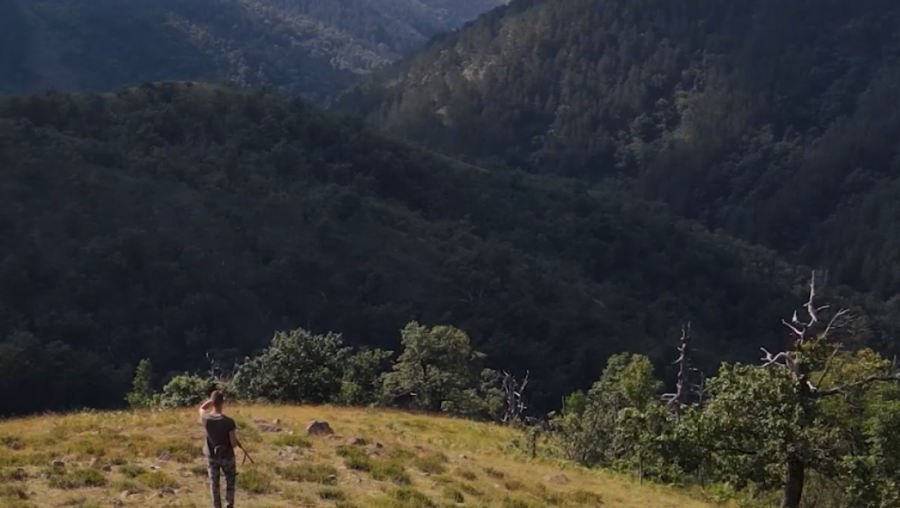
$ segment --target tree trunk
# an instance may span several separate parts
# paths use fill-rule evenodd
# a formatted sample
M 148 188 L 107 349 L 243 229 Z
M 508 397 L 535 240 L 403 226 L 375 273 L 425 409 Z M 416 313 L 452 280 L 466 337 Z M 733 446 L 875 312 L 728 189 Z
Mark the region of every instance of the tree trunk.
M 805 481 L 805 476 L 806 464 L 798 457 L 792 454 L 788 459 L 787 464 L 787 469 L 783 492 L 783 497 L 781 503 L 781 508 L 799 508 L 801 502 Z

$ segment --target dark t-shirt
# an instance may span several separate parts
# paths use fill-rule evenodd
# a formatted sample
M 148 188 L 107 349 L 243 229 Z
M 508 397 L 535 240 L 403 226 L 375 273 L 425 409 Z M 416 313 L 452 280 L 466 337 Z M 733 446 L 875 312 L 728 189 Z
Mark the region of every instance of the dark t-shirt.
M 218 446 L 218 456 L 221 458 L 229 458 L 234 456 L 234 451 L 232 448 L 229 435 L 231 431 L 236 430 L 236 425 L 233 419 L 221 414 L 203 413 L 200 417 L 200 423 L 204 426 L 207 435 L 204 445 L 204 454 L 209 458 Z

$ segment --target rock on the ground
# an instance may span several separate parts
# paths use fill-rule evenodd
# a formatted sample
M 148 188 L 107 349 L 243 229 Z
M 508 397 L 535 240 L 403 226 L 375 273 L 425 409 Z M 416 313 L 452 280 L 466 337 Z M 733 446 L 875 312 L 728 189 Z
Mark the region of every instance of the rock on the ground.
M 353 437 L 348 440 L 346 444 L 350 446 L 364 446 L 368 443 L 365 439 L 358 437 Z
M 306 432 L 308 436 L 319 435 L 333 435 L 334 432 L 328 423 L 325 421 L 314 420 L 308 424 L 306 428 Z
M 271 422 L 261 418 L 254 418 L 253 421 L 257 426 L 260 431 L 265 432 L 269 432 L 276 433 L 284 431 L 278 424 L 280 420 L 276 419 Z
M 559 484 L 561 485 L 570 483 L 568 477 L 563 474 L 558 474 L 554 475 L 551 475 L 544 478 L 544 480 L 550 483 Z

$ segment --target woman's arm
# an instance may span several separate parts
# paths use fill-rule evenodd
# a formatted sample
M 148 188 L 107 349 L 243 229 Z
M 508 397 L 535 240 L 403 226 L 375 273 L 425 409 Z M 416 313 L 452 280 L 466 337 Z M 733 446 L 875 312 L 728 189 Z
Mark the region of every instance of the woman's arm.
M 200 418 L 204 413 L 208 412 L 211 407 L 212 407 L 213 403 L 212 398 L 208 399 L 199 406 L 198 411 Z

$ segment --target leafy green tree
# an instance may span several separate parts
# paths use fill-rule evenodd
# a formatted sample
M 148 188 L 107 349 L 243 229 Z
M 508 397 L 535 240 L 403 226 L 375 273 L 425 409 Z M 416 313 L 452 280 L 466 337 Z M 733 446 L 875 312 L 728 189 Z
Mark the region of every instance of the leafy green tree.
M 138 364 L 134 375 L 132 391 L 127 394 L 126 400 L 131 408 L 136 409 L 154 407 L 160 403 L 159 394 L 155 393 L 152 387 L 153 374 L 152 365 L 149 359 L 142 359 Z
M 742 488 L 752 484 L 765 490 L 780 489 L 782 508 L 797 508 L 801 505 L 808 479 L 816 475 L 841 483 L 853 506 L 896 506 L 900 473 L 895 459 L 884 455 L 884 450 L 897 444 L 897 439 L 883 430 L 898 420 L 896 386 L 887 390 L 880 382 L 900 382 L 900 376 L 889 363 L 873 352 L 865 349 L 853 354 L 840 354 L 841 344 L 832 337 L 846 322 L 847 313 L 841 310 L 826 320 L 814 300 L 816 288 L 814 277 L 810 284 L 810 297 L 804 308 L 809 319 L 801 321 L 796 314 L 787 325 L 796 337 L 792 349 L 776 354 L 767 353 L 763 367 L 738 364 L 724 364 L 718 376 L 708 382 L 709 397 L 701 411 L 692 411 L 683 421 L 685 433 L 698 449 L 703 449 L 718 479 Z
M 401 341 L 404 348 L 390 372 L 383 376 L 383 392 L 390 401 L 402 397 L 411 398 L 410 407 L 427 411 L 444 411 L 459 414 L 476 414 L 489 411 L 489 404 L 496 408 L 496 403 L 488 403 L 484 397 L 484 380 L 491 378 L 491 373 L 482 371 L 477 367 L 486 356 L 472 349 L 468 335 L 463 331 L 451 326 L 427 327 L 411 321 L 401 332 Z
M 358 406 L 376 402 L 381 390 L 382 375 L 389 367 L 389 360 L 393 352 L 375 349 L 359 351 L 348 357 L 343 367 L 343 375 L 341 381 L 341 389 L 335 401 L 340 404 L 351 406 Z
M 593 386 L 587 394 L 576 393 L 566 399 L 562 413 L 553 421 L 558 430 L 557 435 L 569 459 L 591 466 L 612 466 L 616 464 L 631 464 L 632 458 L 641 463 L 639 446 L 647 447 L 653 433 L 659 430 L 658 420 L 664 416 L 658 394 L 662 384 L 653 377 L 653 366 L 647 356 L 622 353 L 610 357 L 600 379 Z M 642 421 L 646 423 L 652 421 L 654 425 L 637 424 Z
M 350 349 L 344 345 L 341 335 L 330 332 L 321 336 L 299 328 L 285 332 L 276 332 L 269 346 L 259 355 L 238 366 L 232 384 L 237 395 L 243 399 L 301 403 L 322 403 L 332 401 L 341 392 L 345 365 L 350 356 Z
M 164 386 L 160 400 L 161 407 L 188 407 L 198 405 L 206 399 L 214 387 L 213 383 L 210 379 L 196 375 L 190 374 L 182 374 L 174 377 Z

